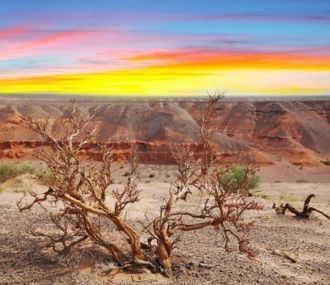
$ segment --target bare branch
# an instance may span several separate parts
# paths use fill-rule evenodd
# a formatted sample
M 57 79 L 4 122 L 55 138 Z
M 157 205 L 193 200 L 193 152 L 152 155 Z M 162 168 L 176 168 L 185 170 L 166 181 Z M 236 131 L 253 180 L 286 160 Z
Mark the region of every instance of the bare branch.
M 276 204 L 273 205 L 274 210 L 275 208 L 276 213 L 285 215 L 286 210 L 287 210 L 296 215 L 296 217 L 305 219 L 309 219 L 312 212 L 316 212 L 319 213 L 329 220 L 330 220 L 330 216 L 325 213 L 324 212 L 313 207 L 310 207 L 309 204 L 312 198 L 316 196 L 313 194 L 309 194 L 306 198 L 304 204 L 304 206 L 302 211 L 300 211 L 293 207 L 291 204 L 287 203 L 285 205 L 281 204 L 280 206 L 276 207 Z

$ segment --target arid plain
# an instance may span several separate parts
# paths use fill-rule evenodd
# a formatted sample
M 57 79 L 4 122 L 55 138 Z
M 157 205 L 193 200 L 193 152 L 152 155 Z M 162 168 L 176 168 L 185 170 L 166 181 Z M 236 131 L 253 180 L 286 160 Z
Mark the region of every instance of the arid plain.
M 48 189 L 28 174 L 11 179 L 0 185 L 0 284 L 171 284 L 264 284 L 329 284 L 330 268 L 330 223 L 326 218 L 315 213 L 309 220 L 296 219 L 293 214 L 277 215 L 272 207 L 273 203 L 288 202 L 300 209 L 307 195 L 311 193 L 316 195 L 310 205 L 330 214 L 330 100 L 314 98 L 307 100 L 227 100 L 220 102 L 213 116 L 216 131 L 215 142 L 218 148 L 220 167 L 231 163 L 252 164 L 259 168 L 261 182 L 255 197 L 264 208 L 250 213 L 246 219 L 255 219 L 255 225 L 251 235 L 251 243 L 257 255 L 252 260 L 238 253 L 227 254 L 222 247 L 222 237 L 210 229 L 184 234 L 174 254 L 174 280 L 151 274 L 118 274 L 112 280 L 106 273 L 107 258 L 87 246 L 78 252 L 73 251 L 67 258 L 59 258 L 50 250 L 43 249 L 44 240 L 33 238 L 25 233 L 27 229 L 40 225 L 46 227 L 49 222 L 41 208 L 36 208 L 22 215 L 15 206 L 25 192 L 33 189 L 40 193 Z M 133 223 L 143 219 L 145 213 L 152 215 L 154 209 L 158 209 L 169 188 L 176 171 L 170 152 L 171 146 L 176 143 L 191 145 L 198 151 L 198 118 L 204 101 L 95 101 L 83 100 L 77 104 L 79 111 L 87 114 L 92 112 L 96 114 L 92 124 L 97 127 L 94 139 L 81 154 L 86 162 L 97 159 L 96 142 L 106 142 L 114 149 L 119 160 L 114 167 L 114 188 L 123 187 L 126 177 L 127 166 L 124 162 L 132 141 L 136 148 L 140 161 L 138 185 L 141 190 L 141 201 L 128 209 L 126 218 Z M 44 142 L 24 125 L 17 114 L 22 113 L 38 119 L 48 119 L 54 134 L 61 135 L 61 127 L 68 108 L 68 100 L 53 100 L 0 98 L 0 163 L 27 162 L 39 171 L 45 166 L 35 158 L 36 153 L 45 147 Z M 197 194 L 192 201 L 198 205 L 200 198 Z

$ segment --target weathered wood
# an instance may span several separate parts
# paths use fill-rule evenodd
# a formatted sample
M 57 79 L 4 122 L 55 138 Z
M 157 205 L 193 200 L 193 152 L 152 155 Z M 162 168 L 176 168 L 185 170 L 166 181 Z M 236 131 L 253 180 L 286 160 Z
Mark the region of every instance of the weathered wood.
M 301 211 L 298 210 L 288 203 L 284 204 L 282 203 L 277 208 L 275 203 L 274 202 L 273 207 L 277 214 L 281 214 L 285 215 L 286 210 L 287 210 L 296 215 L 296 217 L 304 219 L 309 219 L 312 212 L 316 212 L 322 215 L 328 219 L 329 220 L 330 220 L 330 216 L 319 210 L 313 207 L 310 207 L 309 204 L 312 198 L 316 197 L 315 196 L 314 194 L 309 194 L 306 198 L 304 204 L 303 210 Z

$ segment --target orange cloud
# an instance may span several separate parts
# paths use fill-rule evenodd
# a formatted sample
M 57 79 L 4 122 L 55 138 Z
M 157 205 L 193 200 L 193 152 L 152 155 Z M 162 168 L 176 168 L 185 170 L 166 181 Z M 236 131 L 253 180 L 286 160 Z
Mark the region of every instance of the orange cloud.
M 240 51 L 212 50 L 194 49 L 192 50 L 184 50 L 168 52 L 156 52 L 129 57 L 128 60 L 133 61 L 156 62 L 154 63 L 160 64 L 173 65 L 179 67 L 203 67 L 214 69 L 221 68 L 230 69 L 234 68 L 247 69 L 305 69 L 330 70 L 330 54 L 315 54 L 292 52 L 270 52 L 248 51 Z

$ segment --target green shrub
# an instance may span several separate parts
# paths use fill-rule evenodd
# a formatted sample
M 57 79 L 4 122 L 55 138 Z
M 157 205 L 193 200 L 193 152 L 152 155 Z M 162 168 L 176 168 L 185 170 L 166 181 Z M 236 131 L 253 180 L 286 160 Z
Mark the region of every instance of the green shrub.
M 260 179 L 258 175 L 253 171 L 245 167 L 238 165 L 234 165 L 230 167 L 225 169 L 219 179 L 219 183 L 221 187 L 224 191 L 234 191 L 238 190 L 241 191 L 245 191 L 251 193 L 250 190 L 256 189 L 259 185 Z
M 34 169 L 31 165 L 24 163 L 0 163 L 0 183 L 2 183 L 9 179 L 16 177 L 20 175 L 28 173 L 32 174 L 36 171 Z

